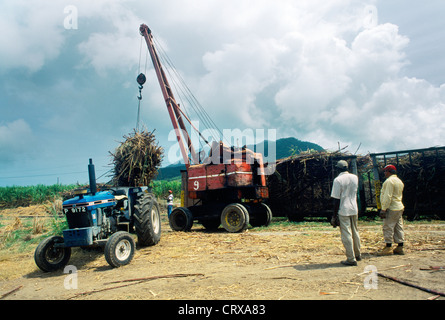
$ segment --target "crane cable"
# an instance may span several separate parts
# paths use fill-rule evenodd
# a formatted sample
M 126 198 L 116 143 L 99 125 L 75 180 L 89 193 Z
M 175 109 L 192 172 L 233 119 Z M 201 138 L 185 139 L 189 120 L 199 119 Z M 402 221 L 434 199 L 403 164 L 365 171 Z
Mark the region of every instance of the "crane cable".
M 154 41 L 157 47 L 159 52 L 159 57 L 162 62 L 165 67 L 166 65 L 166 70 L 169 75 L 173 85 L 174 85 L 178 94 L 179 99 L 188 118 L 190 119 L 188 111 L 186 107 L 187 106 L 182 99 L 182 96 L 186 100 L 193 110 L 206 129 L 209 129 L 211 136 L 215 141 L 220 141 L 219 137 L 222 137 L 223 135 L 221 131 L 214 122 L 189 88 L 173 63 L 166 53 L 160 42 L 153 36 Z M 194 128 L 207 144 L 209 144 L 197 129 L 192 125 L 193 129 Z
M 139 92 L 138 101 L 137 116 L 136 127 L 136 131 L 139 132 L 140 122 L 140 106 L 142 98 L 142 93 L 143 85 L 146 81 L 146 79 L 145 75 L 147 68 L 148 50 L 146 53 L 145 64 L 145 68 L 144 73 L 142 73 L 141 72 L 141 62 L 143 37 L 141 37 L 139 55 L 138 74 L 137 81 L 139 85 Z

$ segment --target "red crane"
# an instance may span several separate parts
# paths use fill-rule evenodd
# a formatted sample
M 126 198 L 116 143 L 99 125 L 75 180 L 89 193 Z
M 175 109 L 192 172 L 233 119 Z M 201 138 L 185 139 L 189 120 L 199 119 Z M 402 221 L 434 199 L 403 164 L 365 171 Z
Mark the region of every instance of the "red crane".
M 183 198 L 181 202 L 182 207 L 174 209 L 169 218 L 169 222 L 172 229 L 178 231 L 187 231 L 191 229 L 194 220 L 202 224 L 209 229 L 215 229 L 222 225 L 228 232 L 240 232 L 246 229 L 249 223 L 253 226 L 269 225 L 272 217 L 271 209 L 262 201 L 268 199 L 268 189 L 266 184 L 265 171 L 262 154 L 254 152 L 245 147 L 241 148 L 229 147 L 221 141 L 212 143 L 208 157 L 200 160 L 184 122 L 186 121 L 202 136 L 192 123 L 176 101 L 154 45 L 152 33 L 146 24 L 142 24 L 139 30 L 146 42 L 168 111 L 186 167 L 186 171 L 182 173 L 183 177 L 182 184 Z

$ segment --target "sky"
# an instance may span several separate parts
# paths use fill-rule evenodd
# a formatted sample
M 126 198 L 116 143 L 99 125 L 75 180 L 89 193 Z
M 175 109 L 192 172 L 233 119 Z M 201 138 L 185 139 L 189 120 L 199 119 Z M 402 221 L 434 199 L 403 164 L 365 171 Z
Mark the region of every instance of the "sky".
M 0 154 L 0 186 L 88 183 L 87 167 L 89 159 L 93 159 L 99 183 L 109 181 L 111 153 L 136 127 L 139 93 L 136 78 L 140 72 L 146 73 L 147 81 L 142 90 L 140 120 L 146 130 L 153 131 L 159 144 L 165 149 L 163 167 L 180 160 L 177 145 L 171 134 L 172 127 L 152 65 L 139 32 L 140 23 L 148 24 L 157 41 L 202 107 L 220 130 L 249 130 L 254 133 L 254 140 L 291 137 L 316 143 L 329 150 L 335 150 L 340 146 L 353 153 L 363 154 L 432 147 L 445 145 L 445 19 L 445 2 L 440 0 L 415 1 L 411 0 L 333 0 L 329 1 L 313 0 L 151 0 L 147 1 L 87 0 L 2 0 L 0 4 Z

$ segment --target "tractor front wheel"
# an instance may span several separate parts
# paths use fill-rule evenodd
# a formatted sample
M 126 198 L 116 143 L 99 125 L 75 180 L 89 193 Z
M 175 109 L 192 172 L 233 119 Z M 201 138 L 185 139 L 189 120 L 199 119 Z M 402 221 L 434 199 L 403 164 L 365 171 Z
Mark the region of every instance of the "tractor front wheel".
M 135 242 L 132 236 L 128 232 L 120 231 L 111 235 L 106 244 L 104 252 L 106 261 L 113 267 L 117 268 L 130 263 L 134 255 L 135 249 Z
M 46 272 L 50 272 L 58 270 L 64 267 L 68 262 L 70 258 L 71 254 L 71 247 L 65 247 L 55 245 L 60 244 L 64 242 L 63 237 L 59 236 L 52 236 L 43 240 L 37 247 L 35 251 L 34 258 L 36 264 L 42 271 Z

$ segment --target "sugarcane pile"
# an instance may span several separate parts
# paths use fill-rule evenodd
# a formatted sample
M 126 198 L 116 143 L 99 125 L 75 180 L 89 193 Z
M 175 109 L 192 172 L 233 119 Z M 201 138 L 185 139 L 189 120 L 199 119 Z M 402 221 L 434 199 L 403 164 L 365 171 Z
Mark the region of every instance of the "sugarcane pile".
M 116 186 L 127 186 L 131 187 L 140 186 L 147 186 L 156 176 L 162 160 L 163 154 L 163 149 L 156 143 L 154 132 L 142 131 L 133 130 L 134 132 L 124 137 L 125 139 L 116 149 L 114 153 L 110 152 L 113 162 L 113 167 L 112 184 Z
M 338 160 L 343 159 L 356 159 L 359 166 L 358 158 L 342 152 L 330 152 L 325 151 L 313 153 L 303 153 L 283 159 L 277 161 L 275 173 L 268 177 L 269 197 L 268 203 L 272 210 L 274 216 L 286 216 L 292 221 L 297 221 L 309 216 L 330 216 L 332 208 L 332 200 L 330 197 L 333 180 L 338 173 L 334 169 Z
M 422 152 L 412 152 L 409 154 L 398 156 L 398 164 L 396 159 L 387 159 L 387 164 L 393 164 L 397 166 L 397 174 L 404 184 L 403 202 L 405 206 L 405 213 L 409 216 L 413 217 L 419 214 L 429 215 L 434 214 L 441 218 L 445 218 L 445 149 L 434 149 L 432 150 L 426 150 Z M 379 163 L 381 169 L 385 163 Z

